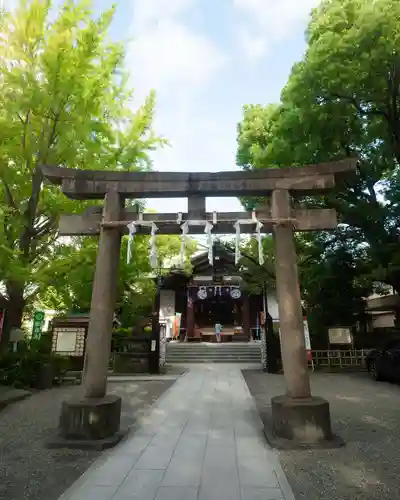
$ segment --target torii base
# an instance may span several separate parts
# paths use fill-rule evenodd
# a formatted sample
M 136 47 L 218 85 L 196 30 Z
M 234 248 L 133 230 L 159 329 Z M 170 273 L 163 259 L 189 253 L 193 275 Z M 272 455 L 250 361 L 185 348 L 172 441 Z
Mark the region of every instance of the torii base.
M 66 401 L 62 403 L 58 432 L 59 436 L 48 443 L 48 447 L 55 448 L 61 447 L 64 448 L 95 449 L 99 450 L 109 448 L 115 446 L 122 438 L 125 434 L 120 432 L 121 398 L 113 395 L 107 395 L 102 398 L 85 398 L 76 400 Z
M 264 432 L 268 440 L 273 447 L 279 449 L 295 449 L 314 448 L 331 449 L 340 447 L 344 445 L 343 441 L 332 433 L 329 404 L 328 401 L 318 397 L 313 397 L 301 399 L 294 399 L 284 395 L 271 398 L 272 418 L 270 421 L 261 411 L 261 417 L 264 424 Z

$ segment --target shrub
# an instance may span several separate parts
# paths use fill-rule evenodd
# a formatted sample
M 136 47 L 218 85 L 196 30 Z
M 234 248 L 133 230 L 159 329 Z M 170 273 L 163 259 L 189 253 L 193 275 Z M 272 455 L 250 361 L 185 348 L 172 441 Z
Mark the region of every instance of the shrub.
M 113 331 L 113 337 L 127 337 L 132 335 L 132 328 L 119 328 Z
M 54 377 L 58 377 L 68 366 L 69 362 L 68 358 L 41 353 L 33 350 L 29 351 L 12 353 L 6 353 L 0 356 L 0 383 L 7 385 L 12 385 L 21 388 L 35 387 L 38 380 L 40 371 L 42 366 L 48 364 L 52 366 Z

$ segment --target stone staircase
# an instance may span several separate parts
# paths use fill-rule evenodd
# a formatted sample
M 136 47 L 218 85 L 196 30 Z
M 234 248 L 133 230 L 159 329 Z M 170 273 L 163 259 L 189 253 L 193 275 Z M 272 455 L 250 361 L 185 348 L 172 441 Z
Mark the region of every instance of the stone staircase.
M 168 364 L 207 363 L 261 363 L 261 348 L 260 343 L 212 343 L 179 343 L 171 342 L 167 344 L 167 355 L 166 359 Z

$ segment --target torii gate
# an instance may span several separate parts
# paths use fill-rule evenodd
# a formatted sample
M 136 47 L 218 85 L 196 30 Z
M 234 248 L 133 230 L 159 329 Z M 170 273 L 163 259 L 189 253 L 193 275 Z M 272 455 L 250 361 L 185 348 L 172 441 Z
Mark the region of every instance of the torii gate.
M 94 208 L 81 215 L 62 216 L 59 225 L 60 236 L 85 235 L 100 235 L 92 295 L 83 382 L 84 398 L 78 401 L 63 403 L 60 420 L 60 434 L 67 439 L 80 439 L 86 442 L 94 440 L 97 446 L 101 440 L 105 446 L 118 440 L 121 405 L 120 398 L 106 394 L 108 366 L 110 353 L 112 324 L 115 305 L 122 234 L 128 233 L 127 224 L 137 221 L 139 234 L 149 232 L 148 227 L 139 222 L 156 222 L 158 230 L 156 234 L 180 234 L 184 222 L 196 222 L 187 228 L 187 234 L 204 234 L 204 224 L 211 223 L 214 234 L 234 234 L 236 221 L 246 228 L 245 232 L 253 232 L 255 219 L 260 232 L 273 232 L 276 252 L 275 262 L 284 376 L 286 384 L 286 394 L 272 399 L 273 426 L 277 436 L 298 440 L 315 441 L 332 438 L 328 402 L 311 396 L 296 256 L 293 231 L 331 230 L 337 226 L 336 211 L 329 209 L 292 209 L 291 195 L 311 196 L 333 188 L 340 177 L 357 169 L 357 159 L 347 159 L 342 161 L 309 166 L 239 172 L 195 173 L 102 171 L 84 170 L 50 166 L 42 166 L 43 176 L 53 184 L 59 185 L 66 196 L 76 200 L 104 199 L 104 206 Z M 271 204 L 253 213 L 205 213 L 205 199 L 211 196 L 246 196 L 271 197 Z M 124 207 L 125 199 L 154 198 L 188 197 L 188 214 L 140 214 Z

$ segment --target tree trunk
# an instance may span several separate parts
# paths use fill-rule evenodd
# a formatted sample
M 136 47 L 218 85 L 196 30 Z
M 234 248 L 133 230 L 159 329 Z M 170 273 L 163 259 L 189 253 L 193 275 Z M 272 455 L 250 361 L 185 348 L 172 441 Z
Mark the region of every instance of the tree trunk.
M 21 328 L 24 309 L 25 308 L 24 287 L 20 285 L 11 284 L 7 286 L 7 292 L 8 296 L 4 326 L 0 342 L 0 351 L 6 350 L 8 345 L 11 330 L 14 328 Z

